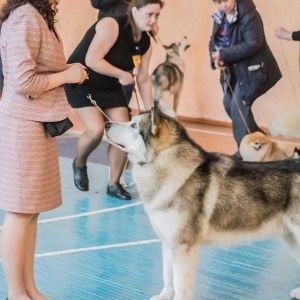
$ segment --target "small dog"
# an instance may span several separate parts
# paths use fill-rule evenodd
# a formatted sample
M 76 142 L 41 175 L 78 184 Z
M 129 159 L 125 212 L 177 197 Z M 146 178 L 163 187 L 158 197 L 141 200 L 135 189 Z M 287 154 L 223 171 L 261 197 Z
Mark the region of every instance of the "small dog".
M 266 235 L 280 234 L 299 264 L 300 260 L 300 161 L 290 159 L 279 161 L 262 163 L 241 161 L 224 154 L 206 152 L 191 139 L 184 128 L 176 120 L 161 113 L 156 105 L 151 111 L 144 112 L 134 117 L 130 122 L 124 123 L 106 122 L 107 139 L 113 144 L 128 153 L 128 158 L 133 164 L 132 175 L 145 210 L 155 231 L 162 242 L 163 260 L 164 287 L 159 295 L 153 296 L 151 300 L 192 300 L 200 246 L 207 244 L 219 244 L 227 245 L 244 240 L 248 241 L 261 238 Z M 292 298 L 300 299 L 300 287 L 290 293 Z
M 187 37 L 184 37 L 180 42 L 174 43 L 168 46 L 162 46 L 166 49 L 167 54 L 165 62 L 161 63 L 153 72 L 151 76 L 152 83 L 153 89 L 153 98 L 161 102 L 160 106 L 164 106 L 165 111 L 168 106 L 164 102 L 163 92 L 169 92 L 172 101 L 172 110 L 174 111 L 169 111 L 169 115 L 175 117 L 179 103 L 179 99 L 183 84 L 184 76 L 184 69 L 185 67 L 183 55 L 185 51 L 190 47 Z
M 265 162 L 283 160 L 288 158 L 290 156 L 282 149 L 281 149 L 277 143 L 261 132 L 258 131 L 247 135 L 242 139 L 239 149 L 239 151 L 244 161 L 248 161 Z

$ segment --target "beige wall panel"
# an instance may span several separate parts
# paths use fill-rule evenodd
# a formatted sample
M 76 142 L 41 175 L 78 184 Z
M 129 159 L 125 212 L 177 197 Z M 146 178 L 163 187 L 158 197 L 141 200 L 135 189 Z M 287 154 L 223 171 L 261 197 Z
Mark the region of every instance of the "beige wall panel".
M 211 13 L 216 9 L 211 0 L 166 0 L 166 4 L 161 14 L 159 22 L 160 29 L 159 34 L 160 39 L 165 45 L 180 40 L 183 36 L 187 36 L 191 44 L 191 48 L 186 51 L 185 56 L 186 63 L 184 84 L 178 111 L 178 115 L 190 118 L 201 118 L 222 121 L 230 121 L 224 110 L 222 102 L 222 93 L 219 81 L 219 71 L 212 71 L 209 64 L 208 45 L 212 27 Z M 295 106 L 300 103 L 299 70 L 299 43 L 278 40 L 274 35 L 274 27 L 281 25 L 289 29 L 300 30 L 300 0 L 254 0 L 257 8 L 263 18 L 267 40 L 284 76 L 276 86 L 256 101 L 253 107 L 255 117 L 260 125 L 266 125 L 273 116 L 286 108 Z M 89 0 L 61 0 L 57 17 L 58 21 L 57 27 L 63 40 L 66 57 L 68 57 L 80 40 L 90 25 L 96 20 L 98 11 L 92 8 Z M 165 61 L 165 52 L 161 44 L 153 44 L 153 56 L 150 67 L 150 72 L 161 62 Z M 0 0 L 1 4 L 5 0 Z

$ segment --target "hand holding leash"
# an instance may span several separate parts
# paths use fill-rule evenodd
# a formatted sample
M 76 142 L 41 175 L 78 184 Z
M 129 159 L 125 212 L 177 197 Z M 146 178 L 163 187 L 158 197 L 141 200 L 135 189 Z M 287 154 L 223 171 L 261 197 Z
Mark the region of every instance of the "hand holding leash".
M 123 72 L 123 75 L 119 78 L 119 82 L 120 84 L 125 86 L 126 85 L 130 85 L 135 83 L 133 76 L 130 72 L 125 72 L 127 71 Z

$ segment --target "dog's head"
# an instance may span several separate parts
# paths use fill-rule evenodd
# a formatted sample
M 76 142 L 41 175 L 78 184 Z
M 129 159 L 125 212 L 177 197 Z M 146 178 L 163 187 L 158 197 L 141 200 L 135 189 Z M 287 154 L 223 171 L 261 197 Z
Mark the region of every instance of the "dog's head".
M 165 49 L 167 53 L 167 60 L 171 60 L 173 58 L 181 58 L 183 57 L 183 53 L 190 47 L 190 44 L 186 36 L 182 39 L 182 40 L 176 43 L 172 43 L 172 44 L 168 46 L 164 45 L 163 46 Z
M 159 109 L 156 102 L 155 105 L 150 111 L 143 112 L 133 117 L 131 121 L 123 123 L 113 122 L 106 122 L 106 134 L 109 142 L 128 153 L 129 160 L 133 163 L 143 165 L 152 162 L 158 155 L 162 151 L 171 147 L 176 141 L 179 134 L 184 134 L 185 130 L 176 120 L 162 113 Z
M 243 159 L 243 160 L 250 161 L 260 161 L 270 148 L 271 142 L 269 138 L 264 134 L 261 132 L 255 132 L 245 136 L 242 140 L 240 146 L 240 153 Z

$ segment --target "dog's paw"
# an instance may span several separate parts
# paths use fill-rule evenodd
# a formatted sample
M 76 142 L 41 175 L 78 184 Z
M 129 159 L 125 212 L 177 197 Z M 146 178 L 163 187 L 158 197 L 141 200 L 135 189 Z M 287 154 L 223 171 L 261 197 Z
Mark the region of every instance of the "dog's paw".
M 290 297 L 293 299 L 300 299 L 300 288 L 298 288 L 294 289 L 290 294 Z

